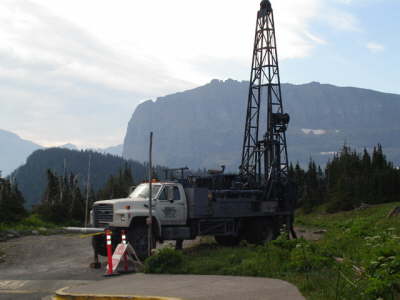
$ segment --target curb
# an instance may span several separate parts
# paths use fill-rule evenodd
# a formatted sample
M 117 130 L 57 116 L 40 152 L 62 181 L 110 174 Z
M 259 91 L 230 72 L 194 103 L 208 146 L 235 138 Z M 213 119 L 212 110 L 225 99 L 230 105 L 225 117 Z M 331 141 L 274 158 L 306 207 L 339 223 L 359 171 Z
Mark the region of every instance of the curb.
M 52 297 L 52 300 L 90 300 L 94 299 L 103 300 L 182 300 L 184 299 L 169 297 L 150 296 L 128 295 L 114 295 L 92 294 L 86 294 L 70 293 L 63 291 L 69 288 L 68 286 L 57 291 L 56 292 L 55 296 Z

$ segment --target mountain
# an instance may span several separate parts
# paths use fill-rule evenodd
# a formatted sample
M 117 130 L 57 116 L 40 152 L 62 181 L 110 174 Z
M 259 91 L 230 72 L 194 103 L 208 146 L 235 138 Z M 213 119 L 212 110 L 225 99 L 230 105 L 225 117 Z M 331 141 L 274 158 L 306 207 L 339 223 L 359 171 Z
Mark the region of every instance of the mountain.
M 56 147 L 59 148 L 73 150 L 79 150 L 77 146 L 73 144 L 69 143 Z
M 116 175 L 123 166 L 127 163 L 131 168 L 133 177 L 136 183 L 146 178 L 147 169 L 140 163 L 108 154 L 103 154 L 92 151 L 79 151 L 57 148 L 47 148 L 49 149 L 38 150 L 31 154 L 28 158 L 25 164 L 14 171 L 11 176 L 18 184 L 20 190 L 24 196 L 26 201 L 26 205 L 29 209 L 33 205 L 39 203 L 44 193 L 47 182 L 46 171 L 49 169 L 60 175 L 64 174 L 64 162 L 65 164 L 65 174 L 73 173 L 77 178 L 83 190 L 86 185 L 87 180 L 89 157 L 91 157 L 91 188 L 96 191 L 103 187 L 110 175 Z
M 34 151 L 43 147 L 30 141 L 22 139 L 17 135 L 11 132 L 0 129 L 0 168 L 3 176 L 7 176 L 9 174 L 19 166 L 23 164 L 28 156 Z
M 188 166 L 193 169 L 202 168 L 215 168 L 223 164 L 231 171 L 236 171 L 240 163 L 249 82 L 229 80 L 225 81 L 213 80 L 208 84 L 194 89 L 143 102 L 136 108 L 129 123 L 124 142 L 123 157 L 134 158 L 139 161 L 146 161 L 148 156 L 149 131 L 154 131 L 154 159 L 157 163 L 171 167 Z M 314 82 L 302 85 L 282 84 L 284 110 L 290 114 L 291 120 L 287 134 L 289 158 L 292 162 L 298 161 L 305 166 L 311 157 L 319 163 L 324 164 L 345 143 L 357 149 L 365 147 L 370 148 L 381 142 L 385 152 L 396 164 L 400 164 L 400 119 L 398 115 L 400 108 L 400 96 L 364 89 L 348 87 L 341 87 Z M 261 124 L 265 124 L 265 114 L 261 115 Z M 261 131 L 265 132 L 265 125 Z
M 123 148 L 123 144 L 118 145 L 114 146 L 113 146 L 106 148 L 103 149 L 104 152 L 110 154 L 118 156 L 122 156 Z
M 97 151 L 101 153 L 104 153 L 113 155 L 118 156 L 122 156 L 123 149 L 123 145 L 121 143 L 120 145 L 112 146 L 105 148 L 99 148 Z
M 105 154 L 109 154 L 117 156 L 122 156 L 123 146 L 121 143 L 120 145 L 112 146 L 104 148 L 90 148 L 85 150 L 87 150 L 101 153 Z M 59 148 L 73 150 L 79 151 L 80 150 L 76 145 L 69 143 L 56 147 Z
M 121 143 L 120 145 L 112 146 L 104 148 L 90 148 L 86 150 L 88 150 L 105 154 L 110 154 L 115 156 L 119 156 L 122 157 L 123 146 Z

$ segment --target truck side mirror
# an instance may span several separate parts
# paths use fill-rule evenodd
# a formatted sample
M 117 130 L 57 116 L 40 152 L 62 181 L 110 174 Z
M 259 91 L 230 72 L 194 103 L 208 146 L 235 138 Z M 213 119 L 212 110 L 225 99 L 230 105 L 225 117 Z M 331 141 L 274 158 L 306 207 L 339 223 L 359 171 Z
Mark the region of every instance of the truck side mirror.
M 174 190 L 172 186 L 170 187 L 168 187 L 167 192 L 167 200 L 173 202 L 174 200 Z
M 132 186 L 129 188 L 129 192 L 128 195 L 129 195 L 135 190 L 136 186 Z

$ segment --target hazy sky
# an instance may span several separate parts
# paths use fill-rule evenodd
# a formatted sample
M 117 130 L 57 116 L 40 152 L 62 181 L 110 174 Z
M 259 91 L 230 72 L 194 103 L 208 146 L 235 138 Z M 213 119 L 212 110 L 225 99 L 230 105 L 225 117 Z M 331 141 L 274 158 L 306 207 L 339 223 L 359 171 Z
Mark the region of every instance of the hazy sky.
M 25 138 L 47 146 L 73 143 L 80 147 L 96 147 L 109 146 L 122 143 L 128 122 L 137 104 L 144 100 L 191 88 L 209 82 L 212 78 L 248 80 L 256 15 L 260 0 L 151 0 L 0 0 L 0 128 L 14 132 Z M 303 83 L 314 81 L 400 93 L 399 77 L 400 23 L 399 17 L 400 0 L 271 0 L 275 13 L 279 55 L 281 63 L 281 77 L 284 82 Z

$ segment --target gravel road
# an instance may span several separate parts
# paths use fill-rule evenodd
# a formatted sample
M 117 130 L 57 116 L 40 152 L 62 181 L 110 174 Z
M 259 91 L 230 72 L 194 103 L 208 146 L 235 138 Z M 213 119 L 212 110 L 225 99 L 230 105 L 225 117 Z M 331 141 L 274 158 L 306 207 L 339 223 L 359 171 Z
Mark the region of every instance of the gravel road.
M 0 300 L 10 299 L 15 300 L 42 299 L 44 296 L 53 294 L 54 291 L 62 287 L 88 283 L 104 279 L 103 275 L 106 263 L 106 258 L 100 257 L 103 263 L 103 269 L 92 269 L 88 266 L 93 260 L 93 253 L 90 237 L 82 238 L 78 235 L 74 234 L 65 234 L 63 235 L 37 236 L 27 236 L 6 241 L 0 243 L 0 251 L 5 253 L 5 262 L 0 263 Z M 188 247 L 199 241 L 185 241 L 184 247 Z M 173 243 L 167 241 L 161 247 L 169 245 Z
M 63 287 L 91 283 L 104 279 L 103 275 L 105 268 L 105 258 L 101 258 L 104 266 L 102 269 L 92 269 L 88 266 L 93 260 L 93 254 L 91 246 L 91 237 L 82 238 L 78 235 L 68 234 L 62 235 L 38 236 L 27 236 L 10 240 L 6 242 L 0 242 L 0 251 L 5 253 L 5 262 L 0 263 L 0 300 L 10 299 L 15 300 L 41 299 L 46 296 L 52 294 L 56 290 Z M 296 228 L 298 235 L 311 240 L 319 239 L 322 235 L 309 230 Z M 185 241 L 184 247 L 189 247 L 200 241 Z M 171 244 L 169 241 L 163 244 L 166 245 Z
M 97 270 L 89 268 L 89 264 L 93 259 L 93 255 L 90 238 L 81 238 L 77 235 L 53 235 L 49 236 L 28 236 L 10 240 L 6 242 L 0 243 L 0 248 L 5 254 L 5 262 L 0 263 L 0 299 L 41 299 L 45 296 L 51 294 L 56 290 L 62 287 L 86 283 L 103 279 L 103 270 Z

